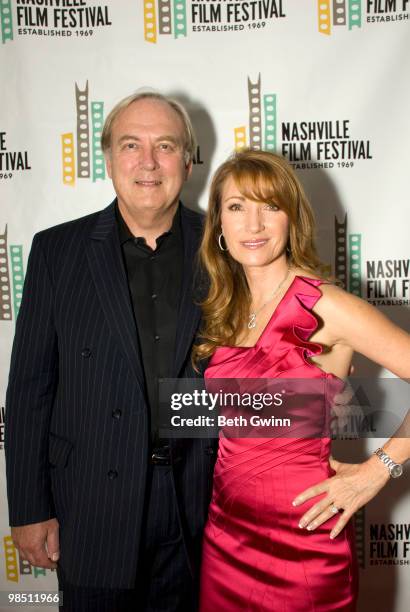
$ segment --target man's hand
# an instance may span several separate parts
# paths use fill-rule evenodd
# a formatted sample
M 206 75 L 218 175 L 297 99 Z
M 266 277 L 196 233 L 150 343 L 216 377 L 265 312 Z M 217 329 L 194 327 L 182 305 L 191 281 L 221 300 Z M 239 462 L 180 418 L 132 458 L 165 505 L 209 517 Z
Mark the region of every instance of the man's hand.
M 11 528 L 11 534 L 14 544 L 19 551 L 22 558 L 30 562 L 33 566 L 51 569 L 56 569 L 59 556 L 59 525 L 56 517 L 43 522 L 25 525 Z

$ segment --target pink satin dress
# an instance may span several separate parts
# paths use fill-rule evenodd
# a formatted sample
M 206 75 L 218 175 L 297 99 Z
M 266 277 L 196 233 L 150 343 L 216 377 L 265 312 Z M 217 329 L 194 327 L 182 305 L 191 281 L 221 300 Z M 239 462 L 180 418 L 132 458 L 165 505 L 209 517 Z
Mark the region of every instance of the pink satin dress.
M 357 570 L 353 525 L 349 524 L 333 541 L 328 536 L 338 518 L 337 514 L 313 531 L 299 528 L 298 524 L 303 514 L 322 497 L 317 497 L 297 507 L 292 506 L 293 499 L 307 488 L 333 475 L 329 464 L 330 438 L 229 438 L 221 434 L 214 476 L 213 494 L 204 539 L 201 575 L 200 612 L 354 612 L 357 595 Z M 219 347 L 212 357 L 205 375 L 208 380 L 214 378 L 332 378 L 307 358 L 321 353 L 321 346 L 308 340 L 319 325 L 312 309 L 321 296 L 320 280 L 297 276 L 279 303 L 255 347 Z

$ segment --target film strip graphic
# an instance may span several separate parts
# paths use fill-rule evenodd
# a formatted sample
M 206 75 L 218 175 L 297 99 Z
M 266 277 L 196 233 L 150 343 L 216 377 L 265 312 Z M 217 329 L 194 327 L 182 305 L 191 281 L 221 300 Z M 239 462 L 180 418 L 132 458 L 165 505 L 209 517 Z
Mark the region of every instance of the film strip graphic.
M 235 151 L 239 151 L 247 147 L 246 127 L 244 126 L 240 126 L 242 127 L 234 128 L 234 129 Z
M 268 94 L 264 96 L 264 114 L 265 118 L 264 127 L 264 149 L 268 151 L 276 151 L 277 138 L 276 105 L 276 94 Z
M 260 150 L 262 141 L 261 136 L 261 121 L 262 117 L 261 104 L 261 77 L 259 73 L 258 80 L 253 84 L 248 76 L 248 90 L 249 112 L 249 126 L 250 148 L 256 150 Z
M 335 276 L 343 283 L 343 287 L 351 293 L 360 297 L 362 296 L 362 281 L 361 272 L 362 268 L 361 237 L 360 233 L 348 234 L 347 227 L 347 214 L 341 223 L 335 216 L 335 255 L 334 264 Z
M 358 562 L 360 568 L 364 569 L 366 564 L 366 553 L 365 555 L 366 548 L 365 525 L 366 524 L 365 517 L 365 505 L 355 513 L 355 523 L 356 543 L 356 547 Z
M 159 36 L 172 36 L 175 38 L 183 38 L 187 36 L 187 0 L 144 0 L 144 40 L 151 43 L 157 43 Z
M 5 406 L 3 405 L 4 406 L 0 406 L 0 450 L 4 450 L 4 443 L 5 423 Z
M 346 26 L 346 0 L 333 0 L 333 25 L 338 26 Z
M 104 156 L 101 147 L 101 140 L 103 125 L 103 113 L 104 107 L 103 102 L 92 102 L 91 105 L 92 129 L 92 153 L 93 175 L 93 182 L 99 179 L 105 179 L 105 171 Z
M 77 118 L 77 146 L 78 150 L 77 161 L 77 176 L 80 178 L 90 178 L 90 153 L 89 130 L 88 94 L 88 81 L 87 81 L 85 90 L 80 90 L 76 82 L 75 87 L 76 106 Z
M 349 0 L 348 17 L 349 15 L 349 30 L 355 27 L 361 28 L 361 19 L 362 13 L 361 0 Z
M 361 234 L 350 234 L 349 237 L 349 292 L 360 297 L 362 293 L 361 288 Z
M 88 179 L 92 177 L 92 181 L 95 182 L 100 179 L 105 179 L 105 170 L 104 157 L 101 147 L 101 137 L 104 120 L 104 103 L 100 101 L 89 101 L 89 86 L 87 81 L 85 88 L 81 90 L 76 82 L 75 87 L 76 117 L 76 133 L 77 149 L 76 151 L 74 132 L 61 133 L 62 179 L 65 185 L 74 186 L 77 179 Z M 90 133 L 90 122 L 91 124 L 91 136 Z
M 13 289 L 13 303 L 15 320 L 17 320 L 22 298 L 24 281 L 23 260 L 23 250 L 22 245 L 10 245 L 10 254 Z
M 40 576 L 46 576 L 46 569 L 34 566 L 31 565 L 29 561 L 22 559 L 18 554 L 19 562 L 18 561 L 19 575 L 22 576 L 26 576 L 30 575 L 36 578 Z M 52 571 L 54 570 L 49 570 Z
M 1 35 L 3 44 L 9 40 L 13 40 L 13 24 L 12 13 L 11 0 L 0 0 L 0 13 Z
M 336 246 L 335 251 L 335 261 L 334 263 L 335 275 L 343 284 L 343 288 L 347 289 L 347 214 L 341 224 L 335 216 L 335 242 Z
M 8 248 L 7 224 L 4 233 L 0 235 L 0 320 L 5 321 L 11 321 L 13 318 L 13 307 L 14 309 L 14 318 L 16 321 L 21 303 L 24 281 L 23 258 L 23 250 L 22 245 L 11 245 Z M 10 269 L 11 271 L 11 281 L 10 278 Z
M 277 94 L 271 93 L 262 95 L 261 88 L 261 76 L 259 73 L 257 81 L 252 82 L 249 76 L 247 81 L 248 99 L 249 125 L 234 127 L 234 145 L 236 152 L 248 147 L 255 150 L 265 150 L 275 152 L 277 145 Z
M 75 151 L 74 138 L 73 133 L 66 133 L 61 135 L 62 152 L 63 172 L 63 183 L 67 185 L 74 185 L 75 179 Z
M 316 0 L 318 12 L 318 28 L 320 33 L 327 35 L 331 35 L 333 26 L 348 26 L 349 31 L 355 28 L 361 28 L 362 22 L 362 0 Z
M 5 429 L 5 406 L 3 405 L 4 406 L 0 406 L 0 450 L 4 450 Z
M 330 35 L 331 33 L 331 13 L 330 0 L 317 0 L 318 8 L 318 28 L 320 33 Z
M 3 539 L 4 554 L 6 571 L 6 580 L 18 583 L 20 577 L 29 575 L 35 578 L 47 575 L 46 569 L 33 566 L 26 560 L 22 559 L 14 545 L 11 536 L 7 535 Z
M 7 224 L 4 233 L 0 235 L 0 320 L 7 321 L 12 320 L 11 295 L 11 287 L 9 271 L 8 243 L 7 240 Z
M 13 543 L 11 536 L 6 536 L 3 538 L 4 554 L 6 570 L 6 577 L 8 581 L 14 582 L 18 582 L 19 578 L 18 566 L 17 555 L 17 551 Z

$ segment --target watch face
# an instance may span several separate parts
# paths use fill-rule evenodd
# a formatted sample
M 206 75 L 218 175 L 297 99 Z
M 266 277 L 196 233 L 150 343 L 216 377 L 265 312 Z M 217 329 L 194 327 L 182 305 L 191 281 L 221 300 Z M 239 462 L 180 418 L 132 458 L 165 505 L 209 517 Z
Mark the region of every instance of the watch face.
M 390 470 L 391 476 L 394 478 L 401 476 L 403 472 L 403 468 L 402 465 L 398 464 L 392 466 Z

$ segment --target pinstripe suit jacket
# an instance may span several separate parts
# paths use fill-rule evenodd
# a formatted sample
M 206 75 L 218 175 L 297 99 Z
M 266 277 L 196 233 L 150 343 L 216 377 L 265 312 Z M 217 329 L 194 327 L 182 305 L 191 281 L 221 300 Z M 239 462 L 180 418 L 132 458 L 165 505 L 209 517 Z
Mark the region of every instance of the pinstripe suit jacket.
M 104 210 L 41 232 L 34 237 L 14 343 L 6 402 L 6 453 L 10 525 L 15 526 L 38 522 L 57 516 L 60 526 L 60 561 L 68 582 L 76 585 L 124 588 L 133 587 L 137 569 L 149 448 L 149 427 L 142 365 L 124 265 L 118 237 L 113 203 Z M 208 505 L 215 451 L 207 440 L 186 440 L 179 444 L 183 458 L 174 468 L 174 478 L 187 549 L 194 557 L 199 543 Z M 184 248 L 184 269 L 173 370 L 173 376 L 190 376 L 190 351 L 200 318 L 199 308 L 193 304 L 193 267 L 202 227 L 201 215 L 182 207 L 181 219 Z

